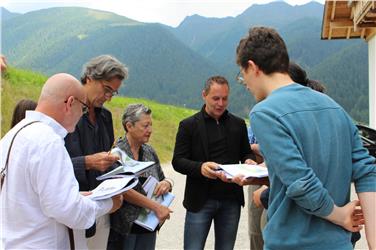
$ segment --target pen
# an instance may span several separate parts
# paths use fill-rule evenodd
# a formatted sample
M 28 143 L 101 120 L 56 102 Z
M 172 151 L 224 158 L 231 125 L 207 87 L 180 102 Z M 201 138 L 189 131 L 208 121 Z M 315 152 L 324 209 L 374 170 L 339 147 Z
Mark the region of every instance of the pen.
M 115 140 L 114 141 L 109 151 L 108 150 L 108 154 L 109 156 L 112 150 L 115 146 L 116 145 Z

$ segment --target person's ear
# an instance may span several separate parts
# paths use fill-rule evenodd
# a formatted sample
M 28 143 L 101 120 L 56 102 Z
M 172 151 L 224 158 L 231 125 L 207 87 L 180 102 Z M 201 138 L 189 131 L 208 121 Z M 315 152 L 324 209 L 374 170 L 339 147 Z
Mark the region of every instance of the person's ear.
M 130 123 L 132 122 L 127 122 L 125 125 L 127 129 L 127 131 L 131 131 L 129 130 L 134 126 Z
M 74 97 L 72 96 L 70 96 L 66 99 L 65 104 L 66 104 L 65 107 L 67 111 L 71 110 L 74 100 Z

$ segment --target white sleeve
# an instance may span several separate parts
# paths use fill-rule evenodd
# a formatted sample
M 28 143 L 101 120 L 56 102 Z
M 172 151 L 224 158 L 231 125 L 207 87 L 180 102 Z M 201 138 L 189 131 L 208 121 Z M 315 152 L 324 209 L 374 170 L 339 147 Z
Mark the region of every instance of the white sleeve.
M 63 143 L 59 141 L 55 141 L 47 145 L 43 145 L 38 152 L 40 154 L 32 158 L 37 160 L 31 164 L 30 173 L 33 189 L 38 195 L 42 211 L 46 216 L 51 217 L 73 229 L 86 229 L 94 224 L 95 218 L 103 215 L 109 212 L 112 207 L 112 199 L 108 199 L 100 201 L 93 201 L 79 193 L 79 187 L 74 175 L 72 163 Z

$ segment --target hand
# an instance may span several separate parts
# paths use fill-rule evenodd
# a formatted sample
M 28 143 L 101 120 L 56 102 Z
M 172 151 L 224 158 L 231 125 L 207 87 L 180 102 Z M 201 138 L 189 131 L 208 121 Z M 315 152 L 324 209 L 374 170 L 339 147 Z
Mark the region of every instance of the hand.
M 117 195 L 112 197 L 113 204 L 112 208 L 109 212 L 109 213 L 113 213 L 114 212 L 120 208 L 123 202 L 123 195 Z
M 361 230 L 363 228 L 362 223 L 362 219 L 358 220 L 352 219 L 357 217 L 359 209 L 356 207 L 360 206 L 360 202 L 357 200 L 355 200 L 348 203 L 345 206 L 341 207 L 337 207 L 335 204 L 333 210 L 327 217 L 324 217 L 333 223 L 338 225 L 351 232 L 357 232 Z
M 163 180 L 159 182 L 156 187 L 154 191 L 154 193 L 157 197 L 158 196 L 162 195 L 166 193 L 171 189 L 171 184 L 167 181 Z
M 216 174 L 217 178 L 218 178 L 222 181 L 226 183 L 233 183 L 232 180 L 232 179 L 227 178 L 227 177 L 224 171 L 216 171 Z
M 206 162 L 202 164 L 201 169 L 201 174 L 206 177 L 212 179 L 217 179 L 217 175 L 216 171 L 218 168 L 218 164 L 214 162 Z
M 233 178 L 232 177 L 232 182 L 238 184 L 239 186 L 252 185 L 269 185 L 269 181 L 268 177 L 257 178 L 255 177 L 244 178 L 244 176 L 242 175 L 238 175 Z
M 0 68 L 1 72 L 5 71 L 7 68 L 7 62 L 5 56 L 1 55 L 0 56 Z
M 365 221 L 363 212 L 361 207 L 359 206 L 357 206 L 352 214 L 351 220 L 352 218 L 352 224 L 357 226 L 361 226 L 365 224 Z
M 244 175 L 240 174 L 235 176 L 232 178 L 232 181 L 240 186 L 249 185 L 252 183 L 249 183 L 249 180 L 252 178 L 245 178 Z
M 259 207 L 257 208 L 263 207 L 261 200 L 261 196 L 262 192 L 268 188 L 269 187 L 264 185 L 260 187 L 260 188 L 253 192 L 253 201 L 256 207 Z
M 163 223 L 165 220 L 170 218 L 170 213 L 174 212 L 167 207 L 159 204 L 155 210 L 154 211 L 156 215 L 159 220 L 160 223 Z
M 90 191 L 81 191 L 80 194 L 84 196 L 88 196 L 89 195 L 93 193 Z
M 95 170 L 102 171 L 102 172 L 106 170 L 119 159 L 119 156 L 111 154 L 107 152 L 102 152 L 94 154 L 85 156 L 85 161 L 86 169 L 91 170 L 91 169 Z
M 256 165 L 257 163 L 251 159 L 246 159 L 244 163 L 247 164 L 252 165 Z

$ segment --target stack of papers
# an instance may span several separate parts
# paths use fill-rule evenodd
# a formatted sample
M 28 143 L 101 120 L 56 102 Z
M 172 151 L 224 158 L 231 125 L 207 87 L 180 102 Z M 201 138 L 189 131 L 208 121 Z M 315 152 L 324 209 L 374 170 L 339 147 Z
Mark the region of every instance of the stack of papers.
M 268 172 L 267 168 L 259 165 L 239 164 L 226 164 L 224 165 L 220 165 L 220 169 L 218 170 L 223 170 L 225 173 L 227 178 L 231 179 L 235 176 L 238 175 L 242 175 L 246 178 L 253 178 L 251 177 L 258 178 L 266 177 L 268 176 Z
M 175 196 L 171 193 L 167 193 L 163 195 L 157 197 L 154 193 L 155 188 L 158 183 L 158 180 L 152 176 L 149 176 L 148 178 L 143 185 L 143 188 L 147 194 L 147 197 L 163 205 L 169 207 L 172 202 Z M 153 211 L 143 208 L 140 213 L 138 218 L 133 222 L 145 228 L 150 231 L 154 231 L 157 226 L 158 226 L 159 222 L 159 220 Z
M 111 150 L 111 154 L 113 154 L 118 155 L 120 159 L 118 160 L 121 165 L 113 170 L 96 178 L 98 180 L 103 180 L 109 178 L 120 177 L 124 175 L 139 175 L 144 172 L 156 162 L 150 161 L 142 162 L 134 160 L 128 156 L 125 152 L 118 148 L 115 148 Z
M 93 192 L 89 195 L 87 197 L 93 200 L 99 200 L 106 199 L 111 197 L 122 193 L 128 190 L 133 188 L 138 182 L 138 178 L 133 176 L 124 176 L 120 178 L 118 178 L 108 179 L 104 181 L 93 190 L 90 192 Z

